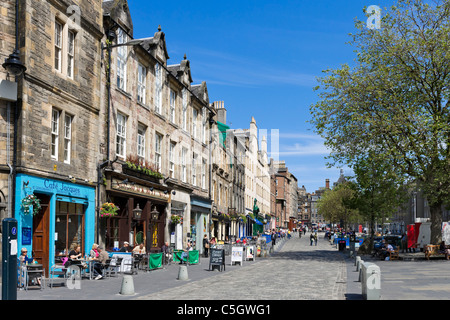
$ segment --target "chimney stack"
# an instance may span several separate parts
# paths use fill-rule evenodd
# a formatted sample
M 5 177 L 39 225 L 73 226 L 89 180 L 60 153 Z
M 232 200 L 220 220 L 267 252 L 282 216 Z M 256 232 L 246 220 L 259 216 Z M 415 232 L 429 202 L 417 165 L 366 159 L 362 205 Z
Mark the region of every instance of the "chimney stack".
M 215 103 L 214 101 L 214 106 L 217 111 L 217 117 L 218 121 L 226 125 L 227 111 L 224 106 L 224 101 L 216 101 Z

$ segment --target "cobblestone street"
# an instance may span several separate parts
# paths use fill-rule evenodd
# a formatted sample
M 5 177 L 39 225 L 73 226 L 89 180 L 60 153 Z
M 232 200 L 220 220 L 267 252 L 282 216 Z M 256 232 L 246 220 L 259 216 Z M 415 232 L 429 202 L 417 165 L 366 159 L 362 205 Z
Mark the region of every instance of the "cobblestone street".
M 342 255 L 325 240 L 319 239 L 317 246 L 309 246 L 308 234 L 299 239 L 297 234 L 284 244 L 280 251 L 268 259 L 259 259 L 250 267 L 233 267 L 232 271 L 217 275 L 213 279 L 209 278 L 186 284 L 182 286 L 138 297 L 138 299 L 156 299 L 171 300 L 176 299 L 199 300 L 224 300 L 228 299 L 251 300 L 263 300 L 267 299 L 274 300 L 343 300 L 346 288 L 346 266 Z

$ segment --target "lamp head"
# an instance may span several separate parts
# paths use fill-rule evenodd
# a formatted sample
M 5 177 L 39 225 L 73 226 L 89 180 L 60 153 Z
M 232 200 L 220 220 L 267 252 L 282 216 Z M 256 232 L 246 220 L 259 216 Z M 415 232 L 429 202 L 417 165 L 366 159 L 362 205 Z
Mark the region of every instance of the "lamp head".
M 14 50 L 14 51 L 5 61 L 2 65 L 7 71 L 10 75 L 17 76 L 19 76 L 23 74 L 26 70 L 27 69 L 23 64 L 20 59 L 19 52 L 18 50 Z

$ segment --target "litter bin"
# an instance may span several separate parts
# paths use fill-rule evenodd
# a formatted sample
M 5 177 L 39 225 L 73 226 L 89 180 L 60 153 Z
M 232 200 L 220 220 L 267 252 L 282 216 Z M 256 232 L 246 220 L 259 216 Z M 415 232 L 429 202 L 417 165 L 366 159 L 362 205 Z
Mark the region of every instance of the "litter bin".
M 346 248 L 346 240 L 339 240 L 338 245 L 339 251 L 344 251 Z

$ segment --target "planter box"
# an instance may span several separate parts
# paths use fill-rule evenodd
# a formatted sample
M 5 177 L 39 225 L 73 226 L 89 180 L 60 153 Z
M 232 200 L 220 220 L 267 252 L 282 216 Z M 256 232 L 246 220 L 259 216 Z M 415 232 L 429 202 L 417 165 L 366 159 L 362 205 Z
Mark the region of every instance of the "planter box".
M 123 164 L 125 165 L 122 165 L 122 172 L 125 174 L 136 177 L 141 179 L 151 181 L 160 184 L 162 179 L 162 178 L 157 177 L 148 175 L 141 171 L 130 168 L 129 168 L 127 164 Z

